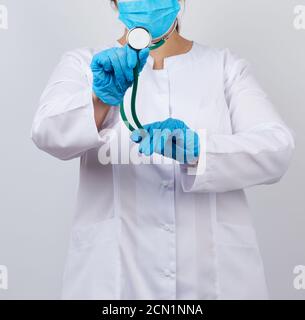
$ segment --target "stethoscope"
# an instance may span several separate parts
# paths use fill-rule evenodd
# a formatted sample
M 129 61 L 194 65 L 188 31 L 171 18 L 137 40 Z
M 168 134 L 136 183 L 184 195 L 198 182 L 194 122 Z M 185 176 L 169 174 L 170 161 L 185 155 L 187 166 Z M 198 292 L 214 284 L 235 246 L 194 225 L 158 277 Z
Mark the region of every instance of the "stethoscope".
M 139 54 L 139 51 L 148 47 L 150 51 L 155 50 L 163 45 L 170 37 L 176 29 L 178 23 L 177 19 L 167 33 L 157 39 L 152 39 L 150 32 L 146 29 L 142 27 L 136 27 L 128 31 L 126 38 L 127 44 Z M 134 122 L 138 129 L 144 129 L 138 118 L 136 108 L 136 102 L 138 86 L 139 78 L 139 71 L 140 65 L 138 56 L 138 61 L 136 66 L 133 71 L 134 77 L 131 99 L 131 114 Z M 134 131 L 135 129 L 128 120 L 125 112 L 124 103 L 124 99 L 120 106 L 120 111 L 122 120 L 130 131 Z

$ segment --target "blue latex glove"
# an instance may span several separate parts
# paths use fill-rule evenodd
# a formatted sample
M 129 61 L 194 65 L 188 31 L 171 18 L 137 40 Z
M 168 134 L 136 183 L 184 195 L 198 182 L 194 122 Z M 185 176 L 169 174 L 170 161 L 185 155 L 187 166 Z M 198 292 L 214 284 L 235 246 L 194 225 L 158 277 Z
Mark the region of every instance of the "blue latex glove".
M 93 73 L 93 91 L 98 98 L 105 103 L 111 106 L 117 106 L 121 103 L 128 88 L 132 86 L 134 79 L 133 70 L 136 66 L 139 58 L 140 67 L 138 68 L 140 73 L 147 61 L 149 54 L 149 49 L 140 50 L 137 57 L 137 52 L 127 45 L 123 47 L 116 47 L 102 51 L 94 56 L 91 65 L 91 69 Z
M 192 130 L 182 121 L 170 118 L 162 122 L 157 122 L 143 126 L 145 128 L 132 131 L 131 140 L 139 144 L 139 152 L 148 156 L 152 155 L 155 152 L 166 157 L 174 159 L 183 164 L 192 164 L 196 163 L 199 157 L 200 149 L 200 143 L 198 134 Z

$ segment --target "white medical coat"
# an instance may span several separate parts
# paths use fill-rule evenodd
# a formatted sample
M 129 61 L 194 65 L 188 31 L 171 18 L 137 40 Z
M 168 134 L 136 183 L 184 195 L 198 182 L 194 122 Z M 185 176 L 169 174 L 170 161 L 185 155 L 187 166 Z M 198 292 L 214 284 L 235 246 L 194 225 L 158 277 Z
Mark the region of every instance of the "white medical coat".
M 44 92 L 32 126 L 32 139 L 39 148 L 58 158 L 65 160 L 80 157 L 80 177 L 76 211 L 72 229 L 70 247 L 64 274 L 63 299 L 266 299 L 267 295 L 263 266 L 244 189 L 258 184 L 270 184 L 279 181 L 286 171 L 294 148 L 294 138 L 253 76 L 248 63 L 226 49 L 216 49 L 194 42 L 193 48 L 188 53 L 166 58 L 163 70 L 153 70 L 153 58 L 150 57 L 140 77 L 137 105 L 139 119 L 143 124 L 164 120 L 170 117 L 182 120 L 193 130 L 205 129 L 206 134 L 201 143 L 201 153 L 199 163 L 205 163 L 206 169 L 205 174 L 189 175 L 186 167 L 173 161 L 169 164 L 101 164 L 98 157 L 100 148 L 110 148 L 111 142 L 116 140 L 113 131 L 119 136 L 128 136 L 122 143 L 134 145 L 128 138 L 130 133 L 122 124 L 118 107 L 112 107 L 106 118 L 101 133 L 96 130 L 92 100 L 92 76 L 90 65 L 93 55 L 101 50 L 81 49 L 66 53 L 55 70 Z M 131 89 L 125 95 L 125 104 L 128 111 Z M 113 46 L 122 46 L 116 41 Z M 114 129 L 110 133 L 104 129 Z

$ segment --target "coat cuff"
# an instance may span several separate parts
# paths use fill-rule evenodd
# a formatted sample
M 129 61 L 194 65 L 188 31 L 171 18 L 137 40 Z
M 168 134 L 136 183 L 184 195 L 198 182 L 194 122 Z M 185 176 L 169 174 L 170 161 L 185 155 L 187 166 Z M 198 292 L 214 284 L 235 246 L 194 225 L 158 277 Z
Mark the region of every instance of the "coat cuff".
M 205 189 L 209 189 L 210 184 L 213 180 L 213 161 L 211 161 L 212 155 L 208 155 L 207 151 L 208 147 L 207 142 L 208 144 L 208 138 L 206 130 L 198 130 L 197 132 L 199 136 L 200 140 L 200 150 L 199 159 L 197 165 L 180 164 L 181 180 L 182 188 L 184 192 L 204 192 Z

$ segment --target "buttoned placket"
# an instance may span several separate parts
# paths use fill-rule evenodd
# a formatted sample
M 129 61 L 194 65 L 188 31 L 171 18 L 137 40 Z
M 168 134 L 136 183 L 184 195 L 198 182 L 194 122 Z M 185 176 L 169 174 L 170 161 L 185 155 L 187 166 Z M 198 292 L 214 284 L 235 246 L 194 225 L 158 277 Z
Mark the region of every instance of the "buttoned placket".
M 176 244 L 175 211 L 175 166 L 174 163 L 168 166 L 166 177 L 160 184 L 160 193 L 161 195 L 160 200 L 164 204 L 160 220 L 159 228 L 161 229 L 162 242 L 165 247 L 161 249 L 166 251 L 165 257 L 166 256 L 163 267 L 161 269 L 161 277 L 163 278 L 165 294 L 164 293 L 164 298 L 171 299 L 176 299 L 176 268 L 177 270 L 176 261 Z M 170 82 L 169 73 L 167 69 L 167 65 L 165 60 L 163 70 L 155 70 L 162 77 L 162 81 L 160 81 L 159 93 L 164 96 L 164 107 L 167 108 L 167 113 L 170 118 L 171 114 L 170 93 Z M 153 60 L 152 58 L 148 60 L 152 68 L 153 66 Z
M 175 172 L 174 165 L 172 165 L 168 173 L 169 180 L 165 180 L 161 182 L 161 201 L 164 201 L 164 209 L 160 217 L 160 221 L 159 228 L 162 230 L 161 235 L 164 239 L 162 242 L 166 246 L 162 250 L 166 250 L 166 257 L 161 275 L 164 279 L 165 283 L 165 287 L 168 292 L 168 296 L 165 298 L 172 299 L 176 299 L 176 239 L 175 216 L 175 179 L 174 181 Z

